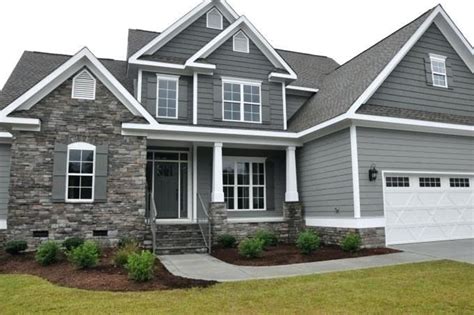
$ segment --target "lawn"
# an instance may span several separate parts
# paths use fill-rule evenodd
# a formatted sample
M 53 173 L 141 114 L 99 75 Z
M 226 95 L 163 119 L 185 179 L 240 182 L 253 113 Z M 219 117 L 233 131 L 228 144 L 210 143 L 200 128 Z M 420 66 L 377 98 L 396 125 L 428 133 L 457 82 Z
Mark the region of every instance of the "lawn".
M 58 287 L 36 277 L 19 275 L 0 275 L 0 314 L 35 313 L 90 313 L 101 314 L 134 313 L 171 313 L 175 314 L 192 313 L 197 314 L 222 313 L 245 314 L 268 313 L 411 313 L 439 313 L 474 314 L 474 266 L 450 261 L 432 262 L 310 276 L 272 280 L 217 284 L 211 288 L 138 293 L 120 293 L 94 292 Z

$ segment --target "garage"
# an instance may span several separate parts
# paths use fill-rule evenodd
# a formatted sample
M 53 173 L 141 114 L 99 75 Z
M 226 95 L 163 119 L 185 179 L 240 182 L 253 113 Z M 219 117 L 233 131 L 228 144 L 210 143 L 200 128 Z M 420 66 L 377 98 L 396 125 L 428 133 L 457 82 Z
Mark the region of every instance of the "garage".
M 384 207 L 386 222 L 386 241 L 388 245 L 473 238 L 474 234 L 474 174 L 430 174 L 390 173 L 384 175 Z

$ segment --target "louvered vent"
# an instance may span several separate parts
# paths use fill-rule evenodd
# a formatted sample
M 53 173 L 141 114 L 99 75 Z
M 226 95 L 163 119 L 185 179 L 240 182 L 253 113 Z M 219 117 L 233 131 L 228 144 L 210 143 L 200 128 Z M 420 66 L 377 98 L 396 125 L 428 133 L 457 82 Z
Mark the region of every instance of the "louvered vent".
M 96 81 L 94 77 L 86 70 L 84 70 L 74 77 L 73 82 L 72 94 L 72 98 L 77 99 L 94 100 L 96 91 Z
M 241 31 L 240 30 L 233 38 L 233 47 L 234 51 L 238 52 L 249 53 L 249 40 L 247 36 Z

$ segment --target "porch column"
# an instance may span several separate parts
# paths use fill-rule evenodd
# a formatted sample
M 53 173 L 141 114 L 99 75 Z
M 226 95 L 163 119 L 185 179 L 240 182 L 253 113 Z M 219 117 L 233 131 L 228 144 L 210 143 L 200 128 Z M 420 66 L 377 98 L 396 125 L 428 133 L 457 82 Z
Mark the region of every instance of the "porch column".
M 296 147 L 287 147 L 286 152 L 286 187 L 285 202 L 299 202 L 299 196 L 297 186 L 296 158 L 295 155 Z
M 211 201 L 214 203 L 224 202 L 223 181 L 223 177 L 222 173 L 223 169 L 222 156 L 222 151 L 223 143 L 214 143 L 213 154 L 213 173 L 212 171 L 213 176 L 212 181 L 212 192 Z

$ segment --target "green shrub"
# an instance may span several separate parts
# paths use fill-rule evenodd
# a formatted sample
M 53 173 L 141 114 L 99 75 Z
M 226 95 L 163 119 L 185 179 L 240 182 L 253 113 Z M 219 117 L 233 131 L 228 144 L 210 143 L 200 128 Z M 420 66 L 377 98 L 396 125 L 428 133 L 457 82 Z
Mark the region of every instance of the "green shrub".
M 343 239 L 341 243 L 341 247 L 344 251 L 349 252 L 355 252 L 359 250 L 360 250 L 361 244 L 362 242 L 361 238 L 358 234 L 352 233 L 348 233 Z
M 308 255 L 315 251 L 315 250 L 319 248 L 320 244 L 320 239 L 318 235 L 312 231 L 311 230 L 307 230 L 302 232 L 301 232 L 298 237 L 296 244 L 297 246 L 303 254 Z
M 62 244 L 63 248 L 67 251 L 71 251 L 71 250 L 80 246 L 84 243 L 84 239 L 77 237 L 73 237 L 65 240 Z
M 90 268 L 96 266 L 98 262 L 100 253 L 98 246 L 95 242 L 91 241 L 85 241 L 82 245 L 71 250 L 69 257 L 72 263 L 77 267 L 83 269 Z
M 121 238 L 120 239 L 118 245 L 119 248 L 122 248 L 132 244 L 136 246 L 138 246 L 138 242 L 133 238 L 127 237 L 123 237 Z
M 244 257 L 249 258 L 255 258 L 259 256 L 263 250 L 264 245 L 264 241 L 260 239 L 255 238 L 251 238 L 249 239 L 244 240 L 238 245 L 239 254 Z
M 273 232 L 266 230 L 259 230 L 255 233 L 254 237 L 255 239 L 259 239 L 263 241 L 264 243 L 264 248 L 266 248 L 270 246 L 276 246 L 278 242 L 278 237 Z
M 39 246 L 39 247 L 35 255 L 35 259 L 40 265 L 45 266 L 50 265 L 58 261 L 59 257 L 59 255 L 61 252 L 60 246 L 56 242 L 52 241 L 48 241 L 43 243 Z
M 155 256 L 151 252 L 147 251 L 143 251 L 140 253 L 133 253 L 129 256 L 127 261 L 126 268 L 128 271 L 129 278 L 135 281 L 140 282 L 144 282 L 152 279 L 154 270 Z
M 118 249 L 114 256 L 114 264 L 115 266 L 124 267 L 127 263 L 128 259 L 131 254 L 136 253 L 140 250 L 139 249 L 137 245 L 133 243 L 129 243 L 129 244 L 122 247 Z
M 8 254 L 15 255 L 19 254 L 27 249 L 27 242 L 22 240 L 12 240 L 14 241 L 10 241 L 5 244 L 5 250 Z
M 225 234 L 220 236 L 219 236 L 217 241 L 219 245 L 223 247 L 224 248 L 234 248 L 237 242 L 235 237 L 231 235 L 227 234 Z

